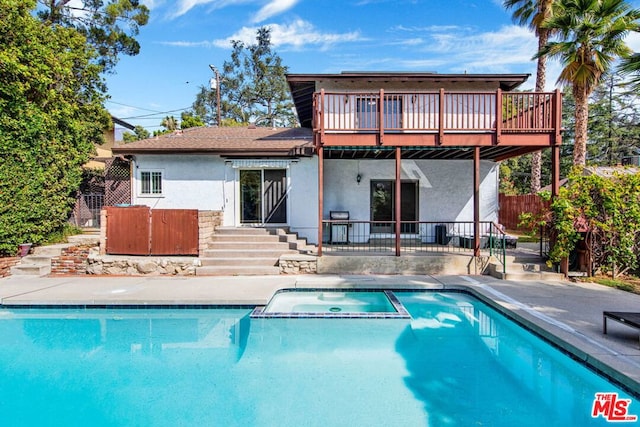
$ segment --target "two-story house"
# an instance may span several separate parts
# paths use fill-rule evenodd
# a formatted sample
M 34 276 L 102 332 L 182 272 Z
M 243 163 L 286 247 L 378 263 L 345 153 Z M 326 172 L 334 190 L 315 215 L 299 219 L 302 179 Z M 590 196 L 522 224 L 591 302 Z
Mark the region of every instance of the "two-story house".
M 529 76 L 524 74 L 355 73 L 333 74 L 291 74 L 287 77 L 301 127 L 292 129 L 238 128 L 197 128 L 115 147 L 113 153 L 132 159 L 132 203 L 158 208 L 184 208 L 222 211 L 225 226 L 285 226 L 318 247 L 318 255 L 368 253 L 396 255 L 434 251 L 466 250 L 477 256 L 484 247 L 492 248 L 497 231 L 499 161 L 545 148 L 553 151 L 554 193 L 557 189 L 561 135 L 561 93 L 515 92 Z

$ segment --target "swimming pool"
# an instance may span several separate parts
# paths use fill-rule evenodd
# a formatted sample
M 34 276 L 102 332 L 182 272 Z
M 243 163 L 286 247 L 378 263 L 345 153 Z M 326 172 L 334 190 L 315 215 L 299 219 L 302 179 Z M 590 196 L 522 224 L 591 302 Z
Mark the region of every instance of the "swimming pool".
M 609 424 L 603 417 L 591 418 L 595 393 L 617 393 L 619 398 L 632 399 L 629 414 L 640 414 L 638 402 L 622 390 L 577 363 L 469 295 L 463 293 L 393 292 L 410 314 L 410 319 L 364 319 L 250 318 L 252 308 L 112 309 L 0 309 L 0 411 L 3 425 L 250 426 L 440 426 L 447 425 L 540 426 L 580 426 Z

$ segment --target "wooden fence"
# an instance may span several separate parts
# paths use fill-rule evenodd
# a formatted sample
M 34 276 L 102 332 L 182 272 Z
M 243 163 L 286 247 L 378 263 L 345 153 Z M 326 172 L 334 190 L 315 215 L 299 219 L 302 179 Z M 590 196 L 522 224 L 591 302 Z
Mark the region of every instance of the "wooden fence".
M 114 207 L 110 206 L 105 208 L 107 213 L 106 248 L 106 254 L 135 255 L 198 255 L 199 232 L 198 223 L 198 211 L 181 209 L 156 209 L 152 210 L 146 206 Z
M 535 214 L 544 212 L 549 210 L 550 202 L 542 199 L 538 195 L 534 194 L 511 196 L 499 194 L 499 223 L 508 229 L 513 230 L 529 231 L 518 225 L 520 222 L 520 215 L 526 212 Z

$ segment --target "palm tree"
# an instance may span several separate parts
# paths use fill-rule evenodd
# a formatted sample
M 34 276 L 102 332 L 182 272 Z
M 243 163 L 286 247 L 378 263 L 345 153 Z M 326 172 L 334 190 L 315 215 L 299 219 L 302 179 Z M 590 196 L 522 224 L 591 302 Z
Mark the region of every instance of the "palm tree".
M 549 42 L 539 50 L 535 57 L 545 56 L 559 59 L 564 67 L 558 79 L 558 83 L 571 85 L 575 103 L 575 118 L 574 165 L 584 167 L 586 162 L 587 125 L 589 96 L 598 84 L 602 75 L 611 69 L 615 60 L 631 56 L 632 52 L 623 40 L 630 31 L 637 31 L 639 27 L 640 10 L 633 9 L 623 0 L 558 0 L 554 5 L 554 14 L 543 22 L 542 26 L 558 34 L 559 41 Z
M 548 43 L 552 30 L 542 26 L 543 22 L 551 17 L 552 13 L 552 7 L 555 0 L 504 0 L 503 5 L 506 9 L 513 11 L 512 18 L 518 25 L 527 26 L 534 31 L 538 39 L 538 51 Z M 531 180 L 530 187 L 532 193 L 537 193 L 541 187 L 541 174 L 542 152 L 538 151 L 532 154 L 531 165 Z M 546 80 L 546 56 L 538 56 L 537 61 L 536 79 L 535 92 L 541 92 L 545 90 Z
M 636 91 L 640 91 L 640 53 L 635 53 L 635 54 L 623 60 L 619 68 L 620 71 L 624 74 L 634 74 L 629 83 Z
M 175 131 L 178 127 L 178 124 L 176 118 L 172 116 L 165 116 L 162 121 L 161 124 L 166 130 L 166 131 L 171 132 Z

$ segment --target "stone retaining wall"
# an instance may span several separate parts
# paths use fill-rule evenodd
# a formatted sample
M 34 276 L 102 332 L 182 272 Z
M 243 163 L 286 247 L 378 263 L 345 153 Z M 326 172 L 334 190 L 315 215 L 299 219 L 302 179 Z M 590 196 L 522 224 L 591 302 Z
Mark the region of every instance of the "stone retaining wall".
M 279 260 L 280 274 L 317 274 L 317 257 L 308 255 L 300 255 L 295 254 L 291 255 L 282 255 Z
M 87 259 L 87 266 L 86 273 L 93 275 L 101 275 L 138 276 L 143 275 L 158 276 L 162 275 L 185 276 L 194 276 L 196 273 L 196 268 L 199 264 L 199 258 L 175 257 L 145 257 L 107 256 L 99 255 L 97 250 L 94 249 L 89 255 Z
M 15 266 L 15 265 L 19 264 L 21 259 L 18 257 L 1 257 L 0 260 L 0 278 L 9 276 L 11 273 L 11 267 Z

